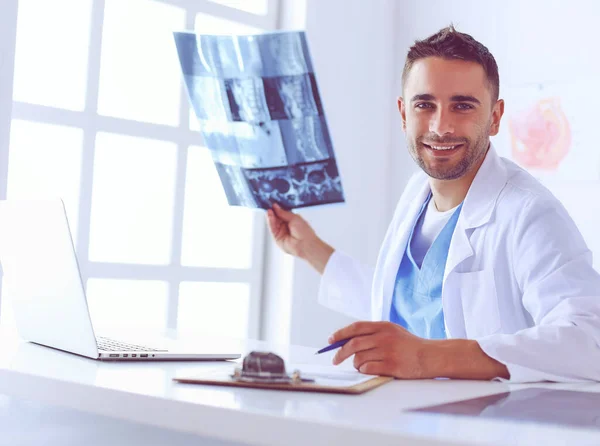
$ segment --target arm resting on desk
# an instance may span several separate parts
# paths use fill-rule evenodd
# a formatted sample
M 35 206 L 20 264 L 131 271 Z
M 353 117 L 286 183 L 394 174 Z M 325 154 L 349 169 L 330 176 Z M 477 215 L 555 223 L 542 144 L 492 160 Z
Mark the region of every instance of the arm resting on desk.
M 390 322 L 374 322 L 361 321 L 352 324 L 335 332 L 329 340 L 330 344 L 343 339 L 352 338 L 338 351 L 332 362 L 337 365 L 354 354 L 354 365 L 360 372 L 368 374 L 390 376 L 401 379 L 424 379 L 442 377 L 481 380 L 490 380 L 496 378 L 509 378 L 509 372 L 505 366 L 485 353 L 476 341 L 463 339 L 449 340 L 434 340 L 424 339 L 412 334 L 402 327 Z
M 451 378 L 469 379 L 476 380 L 491 380 L 495 378 L 510 379 L 508 368 L 503 364 L 487 355 L 481 348 L 476 340 L 456 339 L 454 340 L 448 340 L 436 341 L 436 345 L 432 349 L 431 354 L 427 356 L 428 365 L 427 369 L 431 371 L 430 374 Z
M 551 381 L 560 382 L 583 381 L 600 381 L 600 275 L 593 269 L 592 256 L 576 226 L 564 210 L 553 203 L 534 201 L 520 213 L 519 230 L 513 233 L 514 269 L 519 286 L 523 290 L 522 303 L 534 322 L 533 326 L 511 334 L 499 333 L 476 339 L 486 354 L 507 365 L 512 382 L 528 382 Z M 534 206 L 536 211 L 529 212 Z

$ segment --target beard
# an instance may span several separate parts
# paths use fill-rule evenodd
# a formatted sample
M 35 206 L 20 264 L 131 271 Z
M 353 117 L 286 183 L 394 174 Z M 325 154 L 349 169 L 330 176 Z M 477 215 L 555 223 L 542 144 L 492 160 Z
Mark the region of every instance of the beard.
M 429 134 L 423 135 L 415 139 L 411 138 L 407 135 L 407 142 L 410 154 L 414 160 L 419 166 L 429 177 L 440 180 L 452 180 L 457 179 L 463 176 L 482 160 L 486 153 L 489 146 L 489 133 L 491 126 L 491 122 L 473 139 L 464 137 L 462 138 L 440 137 L 434 134 Z M 426 140 L 430 143 L 464 145 L 458 149 L 462 152 L 459 161 L 447 162 L 428 163 L 422 153 L 429 149 L 425 148 L 422 140 Z

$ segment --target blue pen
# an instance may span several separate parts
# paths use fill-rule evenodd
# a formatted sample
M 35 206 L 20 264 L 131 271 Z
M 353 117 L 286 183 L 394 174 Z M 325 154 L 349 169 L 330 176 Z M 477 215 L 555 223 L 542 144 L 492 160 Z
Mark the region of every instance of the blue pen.
M 314 355 L 323 353 L 343 346 L 348 342 L 349 342 L 351 338 L 347 338 L 333 343 L 321 349 L 315 353 L 316 354 Z

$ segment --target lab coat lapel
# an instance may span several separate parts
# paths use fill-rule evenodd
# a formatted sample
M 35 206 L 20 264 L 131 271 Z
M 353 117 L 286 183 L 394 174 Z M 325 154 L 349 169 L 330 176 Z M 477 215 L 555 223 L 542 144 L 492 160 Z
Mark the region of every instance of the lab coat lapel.
M 444 275 L 444 282 L 446 281 L 448 274 L 454 270 L 460 263 L 473 256 L 474 252 L 470 242 L 467 230 L 464 226 L 464 222 L 459 218 L 450 244 Z
M 398 227 L 391 244 L 393 251 L 387 256 L 383 270 L 385 274 L 383 281 L 384 287 L 382 295 L 382 299 L 374 300 L 382 305 L 380 308 L 372 308 L 372 315 L 379 315 L 384 320 L 389 320 L 389 316 L 396 278 L 399 267 L 406 248 L 409 236 L 417 219 L 420 210 L 431 189 L 426 179 L 420 190 L 406 208 L 405 216 Z
M 471 245 L 467 231 L 464 226 L 464 220 L 461 219 L 466 203 L 465 201 L 450 244 L 447 258 L 442 287 L 442 302 L 447 336 L 457 338 L 466 337 L 466 332 L 464 328 L 464 322 L 462 301 L 459 283 L 448 280 L 448 276 L 460 263 L 474 255 L 474 251 Z
M 484 225 L 489 222 L 493 214 L 497 199 L 507 180 L 506 170 L 492 145 L 475 177 L 465 198 L 459 219 L 450 245 L 444 276 L 444 283 L 449 274 L 462 262 L 474 255 L 474 251 L 470 243 L 469 236 L 474 229 Z
M 470 236 L 476 228 L 483 226 L 491 220 L 499 194 L 505 186 L 507 179 L 506 169 L 492 146 L 489 150 L 465 198 L 461 212 L 450 245 L 444 275 L 442 294 L 443 307 L 448 335 L 452 337 L 465 337 L 466 333 L 464 329 L 464 319 L 462 311 L 462 303 L 459 283 L 448 279 L 458 265 L 474 255 L 475 251 L 470 241 Z

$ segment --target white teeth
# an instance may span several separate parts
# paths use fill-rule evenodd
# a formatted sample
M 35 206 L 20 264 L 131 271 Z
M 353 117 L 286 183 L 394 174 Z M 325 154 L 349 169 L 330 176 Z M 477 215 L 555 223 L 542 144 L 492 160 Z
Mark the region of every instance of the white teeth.
M 432 148 L 436 150 L 449 150 L 453 149 L 458 146 L 456 145 L 454 146 L 429 146 Z

